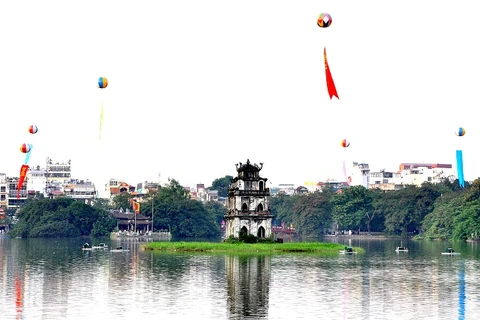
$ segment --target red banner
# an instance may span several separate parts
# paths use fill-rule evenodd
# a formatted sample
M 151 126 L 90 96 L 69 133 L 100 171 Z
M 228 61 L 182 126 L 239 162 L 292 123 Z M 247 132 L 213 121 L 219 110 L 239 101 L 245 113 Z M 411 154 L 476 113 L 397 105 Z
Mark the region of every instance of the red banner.
M 326 76 L 326 81 L 328 92 L 331 100 L 333 96 L 336 96 L 338 100 L 339 99 L 334 82 L 330 71 L 327 59 L 326 52 L 326 47 L 324 47 L 324 60 Z
M 136 214 L 139 214 L 140 212 L 140 203 L 139 203 L 135 201 L 133 201 L 133 209 Z
M 18 183 L 17 195 L 17 199 L 21 198 L 20 197 L 20 192 L 24 181 L 29 168 L 29 166 L 24 164 L 24 165 L 21 166 L 20 173 L 20 177 Z

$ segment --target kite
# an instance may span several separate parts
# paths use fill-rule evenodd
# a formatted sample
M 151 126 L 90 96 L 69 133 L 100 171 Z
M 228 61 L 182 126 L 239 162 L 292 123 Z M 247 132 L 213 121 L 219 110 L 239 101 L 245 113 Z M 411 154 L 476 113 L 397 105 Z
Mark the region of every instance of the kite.
M 324 47 L 324 60 L 326 77 L 326 81 L 328 93 L 329 93 L 330 98 L 331 100 L 333 96 L 336 96 L 338 100 L 339 99 L 333 79 L 330 71 L 327 59 L 326 51 L 326 47 Z
M 103 121 L 104 115 L 104 106 L 102 101 L 101 105 L 100 116 L 99 136 L 99 140 L 101 140 L 101 134 Z M 98 81 L 98 87 L 101 89 L 105 89 L 108 85 L 108 80 L 104 77 L 100 77 Z
M 32 144 L 26 143 L 25 143 L 20 146 L 20 151 L 23 153 L 28 153 L 30 152 L 32 148 Z
M 30 132 L 28 133 L 35 134 L 38 132 L 38 127 L 35 125 L 31 125 L 28 130 Z
M 332 20 L 331 16 L 327 13 L 321 13 L 318 18 L 317 21 L 317 25 L 322 28 L 327 28 L 331 25 L 332 21 Z
M 459 184 L 461 188 L 464 188 L 465 184 L 464 178 L 463 163 L 463 154 L 462 150 L 456 150 L 457 171 L 457 172 Z M 455 131 L 455 134 L 460 137 L 463 137 L 467 131 L 463 128 L 461 127 Z
M 343 139 L 341 142 L 341 146 L 345 148 L 349 147 L 350 143 L 347 139 Z

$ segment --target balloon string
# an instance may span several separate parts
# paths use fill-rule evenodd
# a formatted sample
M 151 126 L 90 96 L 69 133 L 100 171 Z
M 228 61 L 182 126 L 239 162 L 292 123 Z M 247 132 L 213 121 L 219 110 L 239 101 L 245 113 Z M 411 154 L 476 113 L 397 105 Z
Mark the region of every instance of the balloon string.
M 99 140 L 101 140 L 101 135 L 103 120 L 104 114 L 104 110 L 103 101 L 101 104 L 100 119 L 99 136 Z

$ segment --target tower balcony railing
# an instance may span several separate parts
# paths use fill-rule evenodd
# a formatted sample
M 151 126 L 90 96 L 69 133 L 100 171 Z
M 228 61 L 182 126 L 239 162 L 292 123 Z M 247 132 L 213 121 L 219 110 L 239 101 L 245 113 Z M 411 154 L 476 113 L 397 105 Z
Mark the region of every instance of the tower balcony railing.
M 270 192 L 269 188 L 267 188 L 263 190 L 235 190 L 230 192 L 233 192 L 233 195 L 238 196 L 265 196 L 270 194 Z

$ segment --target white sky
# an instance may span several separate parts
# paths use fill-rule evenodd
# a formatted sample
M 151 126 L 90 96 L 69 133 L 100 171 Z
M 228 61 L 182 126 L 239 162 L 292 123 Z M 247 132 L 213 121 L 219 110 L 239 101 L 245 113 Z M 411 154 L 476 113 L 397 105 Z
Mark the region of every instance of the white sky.
M 463 149 L 465 180 L 472 180 L 480 176 L 478 143 L 480 136 L 478 121 L 480 58 L 479 32 L 476 2 L 426 1 L 295 1 L 291 0 L 201 1 L 32 1 L 3 1 L 0 5 L 0 133 L 2 138 L 0 171 L 16 177 L 25 157 L 19 150 L 20 143 L 31 142 L 34 146 L 28 165 L 44 164 L 47 156 L 58 162 L 72 159 L 73 178 L 90 179 L 102 186 L 109 177 L 125 179 L 130 185 L 145 180 L 172 177 L 187 185 L 202 183 L 209 185 L 215 178 L 236 174 L 235 162 L 264 162 L 262 174 L 274 184 L 324 180 L 328 178 L 342 179 L 343 159 L 369 163 L 372 170 L 396 170 L 401 162 L 431 162 L 455 164 L 455 149 Z M 340 99 L 330 100 L 326 89 L 323 56 L 324 47 Z M 333 21 L 329 28 L 320 29 L 315 22 L 321 12 L 330 13 Z M 98 140 L 100 107 L 103 100 L 105 108 L 102 139 Z M 102 91 L 95 86 L 100 76 L 108 78 L 109 87 Z M 459 139 L 453 132 L 461 125 L 466 129 L 466 135 Z M 27 129 L 32 123 L 40 127 L 37 135 L 30 135 Z M 347 150 L 339 146 L 344 137 L 352 142 Z

